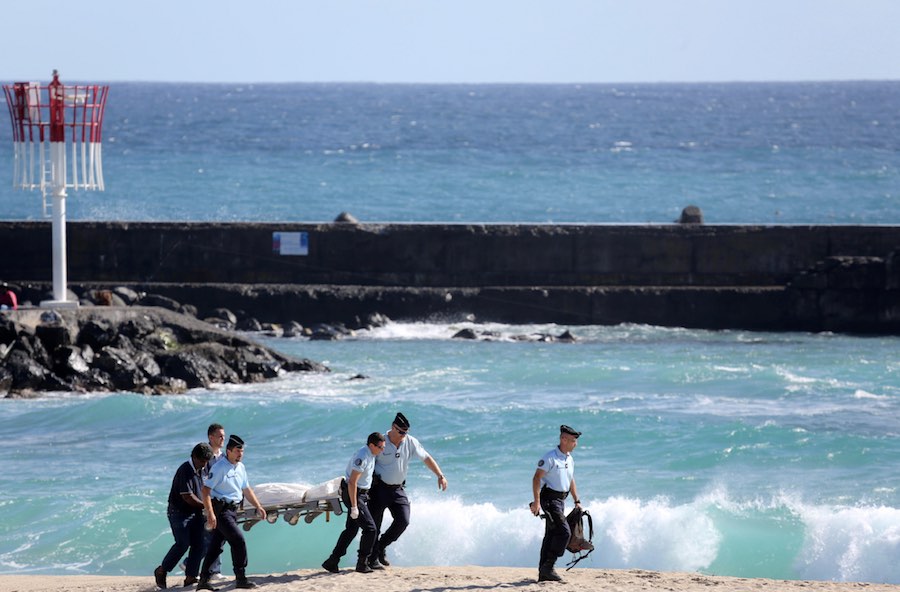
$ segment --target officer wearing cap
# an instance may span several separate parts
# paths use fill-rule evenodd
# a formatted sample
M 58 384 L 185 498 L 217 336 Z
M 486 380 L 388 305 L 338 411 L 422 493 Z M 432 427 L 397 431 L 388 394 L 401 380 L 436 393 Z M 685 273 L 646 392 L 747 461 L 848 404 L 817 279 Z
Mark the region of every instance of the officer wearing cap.
M 410 505 L 405 490 L 405 484 L 409 467 L 409 461 L 414 457 L 420 459 L 436 475 L 439 489 L 445 491 L 449 485 L 437 462 L 428 453 L 416 438 L 408 434 L 410 427 L 409 421 L 403 414 L 398 412 L 395 417 L 391 429 L 386 433 L 385 447 L 376 458 L 374 470 L 373 486 L 370 492 L 369 507 L 379 533 L 385 509 L 389 510 L 393 519 L 391 526 L 378 538 L 369 559 L 369 566 L 376 570 L 390 564 L 386 556 L 386 547 L 396 541 L 409 525 L 410 517 Z
M 223 540 L 228 542 L 231 552 L 235 576 L 236 588 L 255 588 L 256 584 L 246 578 L 245 570 L 248 563 L 246 543 L 243 535 L 236 521 L 236 511 L 246 498 L 256 509 L 260 519 L 266 519 L 266 511 L 259 502 L 250 485 L 242 459 L 244 454 L 244 441 L 236 435 L 231 435 L 226 446 L 225 458 L 216 463 L 207 476 L 202 489 L 202 496 L 207 518 L 207 528 L 214 532 L 201 568 L 198 590 L 217 590 L 209 583 L 211 566 L 221 553 L 223 548 Z
M 368 436 L 366 445 L 360 448 L 351 458 L 345 471 L 345 477 L 341 485 L 342 497 L 349 510 L 345 526 L 329 558 L 321 566 L 331 573 L 339 573 L 339 560 L 345 555 L 350 544 L 361 528 L 363 532 L 359 547 L 356 571 L 362 573 L 371 573 L 374 569 L 368 565 L 368 559 L 374 545 L 377 532 L 375 523 L 368 508 L 369 492 L 372 484 L 375 458 L 385 447 L 385 437 L 377 431 Z
M 166 576 L 176 565 L 187 550 L 188 556 L 185 565 L 185 577 L 184 586 L 190 586 L 197 582 L 197 575 L 206 547 L 202 516 L 203 504 L 201 500 L 202 474 L 213 454 L 210 446 L 204 443 L 198 443 L 192 450 L 190 459 L 179 466 L 173 479 L 168 498 L 167 515 L 175 541 L 160 564 L 154 571 L 155 582 L 159 588 L 166 588 Z
M 554 568 L 556 560 L 564 554 L 571 532 L 565 516 L 565 499 L 571 493 L 576 506 L 580 506 L 574 475 L 574 460 L 570 453 L 577 447 L 577 440 L 581 433 L 566 425 L 561 425 L 559 445 L 545 454 L 539 461 L 532 480 L 533 500 L 530 504 L 530 509 L 535 516 L 540 516 L 540 510 L 544 509 L 545 525 L 545 532 L 540 553 L 538 581 L 562 581 Z

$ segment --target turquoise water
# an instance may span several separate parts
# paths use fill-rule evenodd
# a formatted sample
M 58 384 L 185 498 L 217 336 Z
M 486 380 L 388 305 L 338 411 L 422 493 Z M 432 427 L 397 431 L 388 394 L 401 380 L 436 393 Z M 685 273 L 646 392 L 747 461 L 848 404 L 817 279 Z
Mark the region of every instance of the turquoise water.
M 402 410 L 450 480 L 450 490 L 441 494 L 424 464 L 411 470 L 412 526 L 391 550 L 397 565 L 535 565 L 543 527 L 526 509 L 535 462 L 556 442 L 559 423 L 569 423 L 584 432 L 576 451 L 578 488 L 594 518 L 598 551 L 580 565 L 596 568 L 629 567 L 779 578 L 900 582 L 896 559 L 900 537 L 900 366 L 898 338 L 698 331 L 634 326 L 572 328 L 578 343 L 525 343 L 511 337 L 534 332 L 561 333 L 566 327 L 457 324 L 395 324 L 340 342 L 268 339 L 279 350 L 329 363 L 332 374 L 291 375 L 264 385 L 230 386 L 162 398 L 133 395 L 56 395 L 34 400 L 0 400 L 0 435 L 7 451 L 0 492 L 0 573 L 150 574 L 172 542 L 164 512 L 171 476 L 210 422 L 217 421 L 249 441 L 245 459 L 252 481 L 318 483 L 338 475 L 368 432 L 387 429 L 395 412 Z M 318 519 L 313 525 L 261 524 L 250 531 L 250 570 L 256 574 L 319 566 L 336 539 L 343 521 Z M 458 341 L 449 337 L 464 325 L 495 332 L 494 341 Z

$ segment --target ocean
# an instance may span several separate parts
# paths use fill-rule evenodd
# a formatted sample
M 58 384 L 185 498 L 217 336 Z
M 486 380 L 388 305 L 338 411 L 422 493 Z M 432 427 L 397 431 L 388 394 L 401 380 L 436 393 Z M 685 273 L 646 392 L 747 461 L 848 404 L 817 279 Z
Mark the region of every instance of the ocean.
M 172 541 L 165 513 L 170 478 L 212 421 L 245 438 L 250 482 L 320 483 L 338 475 L 369 432 L 386 430 L 399 410 L 450 480 L 443 493 L 423 464 L 411 470 L 412 525 L 388 553 L 396 565 L 479 565 L 536 566 L 543 526 L 527 509 L 536 461 L 557 442 L 560 423 L 584 432 L 574 453 L 579 494 L 593 517 L 597 550 L 578 567 L 671 570 L 751 577 L 900 583 L 900 338 L 826 334 L 708 331 L 642 326 L 515 326 L 448 320 L 389 325 L 334 342 L 257 337 L 280 351 L 325 362 L 333 373 L 288 375 L 266 384 L 221 386 L 176 396 L 50 394 L 36 399 L 0 400 L 0 437 L 6 453 L 0 479 L 0 573 L 152 575 Z M 133 83 L 112 85 L 104 133 L 105 192 L 69 192 L 69 220 L 328 221 L 344 210 L 365 221 L 669 223 L 690 203 L 701 207 L 708 223 L 801 224 L 899 224 L 900 82 L 674 85 L 188 85 Z M 336 540 L 344 519 L 319 517 L 312 525 L 258 524 L 248 533 L 251 574 L 319 567 Z M 0 127 L 0 218 L 40 219 L 40 197 L 12 191 L 9 129 Z M 520 341 L 518 335 L 568 331 L 578 337 L 575 343 Z M 465 327 L 492 334 L 491 340 L 455 341 L 452 334 Z

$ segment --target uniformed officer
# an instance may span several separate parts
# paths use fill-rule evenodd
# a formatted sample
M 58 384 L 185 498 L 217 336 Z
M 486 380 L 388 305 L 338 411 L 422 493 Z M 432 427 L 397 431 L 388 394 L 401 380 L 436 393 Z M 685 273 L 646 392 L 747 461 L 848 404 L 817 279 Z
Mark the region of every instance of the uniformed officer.
M 540 515 L 540 510 L 544 509 L 545 525 L 545 532 L 540 553 L 538 581 L 562 581 L 554 568 L 556 560 L 564 554 L 571 534 L 565 515 L 565 499 L 571 493 L 576 506 L 580 506 L 574 475 L 574 460 L 570 453 L 577 447 L 577 440 L 581 433 L 566 425 L 561 425 L 559 445 L 545 454 L 539 461 L 532 480 L 533 500 L 530 504 L 530 509 L 535 516 Z
M 384 511 L 388 508 L 393 519 L 391 526 L 378 538 L 369 559 L 369 566 L 375 569 L 390 564 L 386 556 L 386 547 L 396 541 L 409 525 L 410 515 L 410 505 L 405 490 L 405 486 L 410 458 L 415 457 L 423 461 L 428 468 L 437 476 L 439 489 L 443 491 L 447 489 L 448 483 L 438 464 L 428 453 L 415 437 L 408 435 L 410 423 L 402 413 L 397 413 L 390 429 L 386 435 L 385 448 L 376 458 L 372 489 L 370 493 L 369 506 L 378 531 L 380 532 Z
M 378 432 L 372 432 L 367 439 L 367 444 L 359 449 L 351 458 L 345 470 L 345 477 L 342 483 L 342 497 L 349 510 L 345 526 L 330 556 L 323 562 L 322 567 L 331 573 L 339 573 L 338 565 L 341 558 L 345 555 L 350 544 L 362 528 L 362 535 L 359 547 L 356 571 L 362 573 L 371 573 L 374 569 L 368 565 L 368 558 L 372 551 L 377 533 L 376 526 L 368 507 L 369 493 L 372 483 L 376 457 L 385 447 L 385 437 Z M 379 565 L 379 570 L 384 568 Z
M 236 583 L 235 588 L 255 588 L 256 584 L 246 578 L 245 572 L 248 561 L 246 543 L 242 533 L 236 522 L 236 511 L 246 498 L 257 510 L 258 518 L 266 519 L 266 511 L 259 502 L 250 485 L 242 459 L 244 452 L 244 441 L 236 435 L 231 435 L 227 444 L 225 458 L 217 463 L 210 472 L 202 489 L 202 496 L 207 518 L 207 528 L 214 531 L 201 570 L 198 590 L 217 590 L 209 583 L 211 566 L 221 553 L 223 548 L 222 541 L 227 541 L 230 546 Z
M 209 445 L 199 442 L 192 450 L 190 459 L 179 466 L 173 479 L 168 498 L 167 515 L 175 541 L 160 564 L 154 571 L 156 585 L 164 590 L 167 586 L 165 577 L 176 565 L 187 550 L 188 554 L 184 569 L 186 577 L 183 586 L 190 586 L 197 582 L 197 574 L 206 549 L 206 541 L 202 514 L 203 504 L 201 500 L 202 474 L 213 454 Z

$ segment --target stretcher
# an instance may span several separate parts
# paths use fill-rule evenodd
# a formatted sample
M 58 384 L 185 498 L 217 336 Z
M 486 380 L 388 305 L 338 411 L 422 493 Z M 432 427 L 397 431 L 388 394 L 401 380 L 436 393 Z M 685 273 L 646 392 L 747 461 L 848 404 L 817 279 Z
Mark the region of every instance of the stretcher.
M 329 520 L 329 514 L 341 515 L 344 511 L 341 500 L 341 476 L 315 486 L 287 483 L 265 483 L 252 486 L 258 500 L 267 513 L 266 521 L 271 524 L 275 523 L 280 515 L 290 525 L 296 525 L 302 517 L 307 524 L 324 513 Z M 244 506 L 236 511 L 237 522 L 248 532 L 254 525 L 261 521 L 254 507 L 245 502 Z

